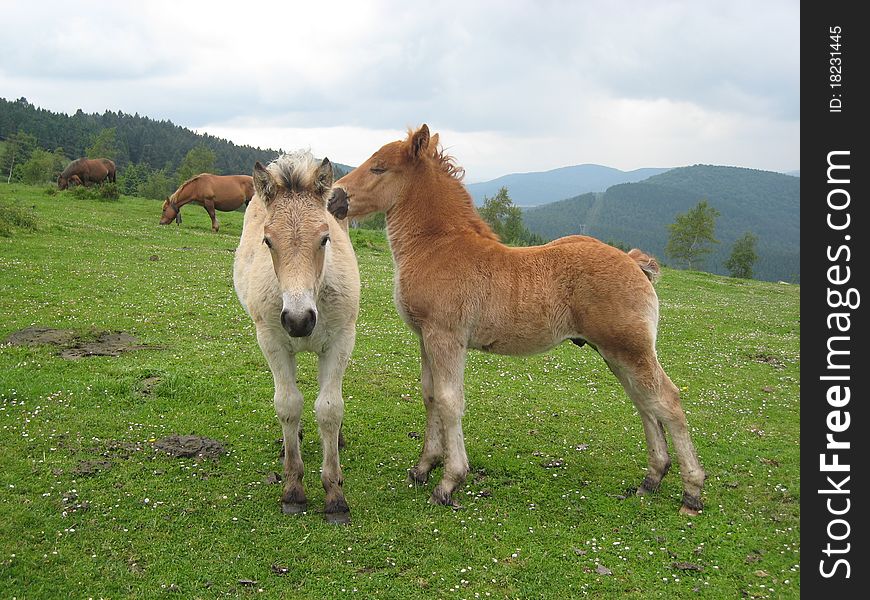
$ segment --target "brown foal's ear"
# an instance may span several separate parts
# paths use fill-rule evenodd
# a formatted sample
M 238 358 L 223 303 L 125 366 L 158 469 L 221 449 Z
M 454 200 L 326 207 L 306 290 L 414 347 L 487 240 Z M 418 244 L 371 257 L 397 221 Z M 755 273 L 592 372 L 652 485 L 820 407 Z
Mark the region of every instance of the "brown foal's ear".
M 331 192 L 328 200 L 327 207 L 328 211 L 338 220 L 343 220 L 347 215 L 349 207 L 349 200 L 346 191 L 339 187 L 334 187 Z
M 315 173 L 315 188 L 316 192 L 322 195 L 329 191 L 333 184 L 334 178 L 332 165 L 328 158 L 325 157 Z
M 274 180 L 268 170 L 258 161 L 255 164 L 252 175 L 254 184 L 255 191 L 263 200 L 267 206 L 275 199 L 277 192 L 277 187 Z
M 411 142 L 411 153 L 413 158 L 419 158 L 426 149 L 428 148 L 430 140 L 430 134 L 428 125 L 424 124 L 412 135 Z

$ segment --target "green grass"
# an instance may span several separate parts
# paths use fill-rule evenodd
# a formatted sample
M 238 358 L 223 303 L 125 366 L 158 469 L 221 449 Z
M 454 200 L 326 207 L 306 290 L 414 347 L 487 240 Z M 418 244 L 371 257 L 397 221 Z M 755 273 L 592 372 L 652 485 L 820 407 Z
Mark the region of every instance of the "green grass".
M 581 597 L 676 598 L 796 597 L 800 591 L 799 398 L 799 287 L 730 279 L 701 273 L 666 270 L 657 287 L 661 300 L 659 359 L 678 386 L 702 463 L 708 473 L 703 514 L 693 519 L 678 516 L 681 488 L 677 465 L 654 496 L 621 498 L 624 490 L 641 482 L 647 460 L 641 424 L 629 400 L 594 351 L 567 343 L 547 354 L 524 359 L 472 353 L 468 359 L 464 428 L 472 476 L 456 495 L 465 508 L 455 511 L 427 504 L 433 481 L 424 489 L 409 487 L 404 478 L 420 449 L 425 414 L 419 397 L 417 345 L 392 305 L 392 260 L 380 232 L 354 231 L 363 287 L 356 349 L 344 383 L 346 448 L 341 456 L 353 522 L 349 527 L 330 526 L 322 520 L 323 493 L 318 475 L 321 456 L 313 416 L 316 381 L 314 356 L 300 356 L 300 388 L 305 395 L 303 455 L 311 511 L 298 517 L 281 515 L 278 486 L 263 481 L 280 468 L 270 373 L 232 288 L 232 257 L 242 227 L 242 212 L 219 213 L 220 233 L 213 234 L 204 209 L 188 207 L 183 225 L 157 226 L 161 203 L 127 196 L 111 204 L 2 183 L 0 202 L 34 207 L 37 230 L 16 229 L 0 242 L 0 338 L 34 324 L 90 334 L 100 330 L 127 331 L 149 348 L 117 356 L 63 360 L 53 346 L 0 346 L 0 597 L 53 598 L 259 597 L 264 598 L 572 598 Z M 230 452 L 217 460 L 174 459 L 154 452 L 150 442 L 172 433 L 201 435 L 222 441 Z M 105 461 L 95 473 L 84 467 L 94 460 Z

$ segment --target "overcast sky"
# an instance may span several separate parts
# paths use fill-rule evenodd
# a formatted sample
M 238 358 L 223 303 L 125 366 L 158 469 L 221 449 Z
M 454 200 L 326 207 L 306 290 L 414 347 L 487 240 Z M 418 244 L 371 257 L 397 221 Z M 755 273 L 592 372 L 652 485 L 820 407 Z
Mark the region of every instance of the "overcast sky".
M 244 144 L 286 150 L 304 147 L 340 163 L 357 165 L 384 143 L 404 137 L 407 129 L 425 122 L 467 171 L 466 182 L 488 180 L 508 173 L 547 170 L 573 164 L 594 163 L 624 169 L 714 164 L 783 171 L 800 169 L 799 0 L 747 1 L 666 1 L 408 2 L 183 1 L 105 2 L 3 0 L 0 42 L 0 96 L 12 101 L 23 96 L 37 106 L 58 112 L 119 110 L 159 119 Z

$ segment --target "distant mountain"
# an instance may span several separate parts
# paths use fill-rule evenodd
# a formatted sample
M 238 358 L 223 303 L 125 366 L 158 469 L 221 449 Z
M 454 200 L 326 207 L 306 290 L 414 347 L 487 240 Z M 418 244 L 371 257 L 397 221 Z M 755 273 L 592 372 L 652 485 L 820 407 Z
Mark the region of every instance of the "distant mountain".
M 727 275 L 723 264 L 730 254 L 734 241 L 748 231 L 758 236 L 758 259 L 754 268 L 754 276 L 762 280 L 800 282 L 800 179 L 790 175 L 742 168 L 704 165 L 673 169 L 639 182 L 612 186 L 603 193 L 590 193 L 526 210 L 523 218 L 528 229 L 547 239 L 578 233 L 594 236 L 604 241 L 642 248 L 668 263 L 664 252 L 669 236 L 668 225 L 674 222 L 677 214 L 684 213 L 704 199 L 721 213 L 716 222 L 715 234 L 719 242 L 701 269 Z
M 787 175 L 793 176 L 797 177 L 800 177 L 800 171 L 798 168 L 798 170 L 788 171 L 784 173 Z
M 644 168 L 626 172 L 613 168 L 592 164 L 585 164 L 558 168 L 550 171 L 509 174 L 489 181 L 469 184 L 466 187 L 477 205 L 483 205 L 484 196 L 491 197 L 496 195 L 501 187 L 506 187 L 514 204 L 523 207 L 537 206 L 588 192 L 602 192 L 613 185 L 640 181 L 668 170 L 663 168 Z

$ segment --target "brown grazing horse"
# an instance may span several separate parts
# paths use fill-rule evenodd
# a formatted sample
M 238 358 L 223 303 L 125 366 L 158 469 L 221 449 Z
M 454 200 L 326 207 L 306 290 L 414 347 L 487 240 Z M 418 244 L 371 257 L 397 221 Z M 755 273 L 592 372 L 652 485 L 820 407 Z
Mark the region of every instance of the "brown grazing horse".
M 671 464 L 664 428 L 671 433 L 683 481 L 682 514 L 696 515 L 702 508 L 701 493 L 705 475 L 694 449 L 676 387 L 660 366 L 655 348 L 659 311 L 652 280 L 660 274 L 657 262 L 639 250 L 625 252 L 587 236 L 568 236 L 539 247 L 506 247 L 479 216 L 461 180 L 464 173 L 439 146 L 437 134 L 431 137 L 426 124 L 403 140 L 384 145 L 360 166 L 336 182 L 329 208 L 338 217 L 360 218 L 377 211 L 385 212 L 389 242 L 394 260 L 394 298 L 398 312 L 420 340 L 422 393 L 428 419 L 420 461 L 409 472 L 410 482 L 425 483 L 432 468 L 443 461 L 443 475 L 429 501 L 450 506 L 452 492 L 463 483 L 469 470 L 461 423 L 465 407 L 463 385 L 465 361 L 468 348 L 515 356 L 543 352 L 567 340 L 594 347 L 618 379 L 640 413 L 648 448 L 648 473 L 636 493 L 655 492 Z
M 192 202 L 203 206 L 211 218 L 213 231 L 217 232 L 220 228 L 215 215 L 215 209 L 223 211 L 232 211 L 237 209 L 243 204 L 247 205 L 254 194 L 254 188 L 252 176 L 248 175 L 218 175 L 203 173 L 185 181 L 163 204 L 159 225 L 165 225 L 175 220 L 177 224 L 181 224 L 180 208 L 185 205 Z
M 71 185 L 88 185 L 94 183 L 98 184 L 104 181 L 116 182 L 116 170 L 114 162 L 108 159 L 102 158 L 92 159 L 84 158 L 80 158 L 73 161 L 66 167 L 58 178 L 57 182 L 59 190 L 65 190 Z

